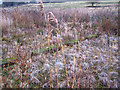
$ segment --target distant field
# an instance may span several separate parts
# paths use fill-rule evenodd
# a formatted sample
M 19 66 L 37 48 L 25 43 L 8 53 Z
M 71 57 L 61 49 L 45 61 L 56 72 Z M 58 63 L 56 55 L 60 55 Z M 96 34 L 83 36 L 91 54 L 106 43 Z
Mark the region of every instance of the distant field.
M 87 6 L 92 6 L 92 4 L 88 4 L 89 1 L 85 0 L 87 1 L 71 1 L 60 3 L 44 3 L 45 8 L 64 8 L 62 9 L 67 8 L 82 8 L 83 6 L 83 8 Z M 99 0 L 99 2 L 98 0 L 99 4 L 94 4 L 94 6 L 105 6 L 117 4 L 119 1 L 120 0 L 109 0 L 103 1 L 105 0 Z M 35 6 L 35 7 L 39 4 L 26 4 L 28 5 L 21 5 L 26 7 L 27 6 Z M 20 5 L 20 7 L 21 7 L 21 6 Z
M 88 6 L 91 6 L 91 4 L 86 3 L 89 1 L 71 1 L 71 2 L 57 3 L 44 3 L 45 7 L 58 8 L 76 8 Z M 116 4 L 120 1 L 119 0 L 115 0 L 103 1 L 102 0 L 98 2 L 100 2 L 100 4 L 95 4 L 95 7 L 97 5 L 101 6 L 112 5 Z

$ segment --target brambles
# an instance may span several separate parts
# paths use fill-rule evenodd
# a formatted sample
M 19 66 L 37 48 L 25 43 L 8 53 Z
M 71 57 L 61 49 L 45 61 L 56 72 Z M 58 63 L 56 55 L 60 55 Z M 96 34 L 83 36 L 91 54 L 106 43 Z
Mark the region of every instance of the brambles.
M 109 19 L 105 20 L 103 20 L 103 24 L 102 25 L 103 31 L 104 31 L 109 34 L 117 34 L 117 26 L 115 24 L 117 23 L 111 23 L 113 22 Z
M 93 18 L 95 19 L 95 23 L 96 23 L 98 27 L 100 32 L 103 32 L 109 35 L 113 34 L 111 35 L 117 35 L 118 31 L 117 32 L 118 27 L 117 29 L 118 25 L 117 22 L 119 21 L 115 18 L 119 18 L 118 17 L 115 12 L 111 12 L 109 9 L 108 11 L 100 12 L 102 11 L 97 12 L 96 15 L 95 14 Z
M 43 17 L 42 13 L 44 12 L 36 11 L 34 11 L 30 10 L 32 11 L 28 10 L 23 11 L 19 10 L 13 10 L 15 11 L 11 12 L 11 17 L 13 21 L 13 25 L 16 27 L 24 28 L 28 29 L 26 28 L 30 29 L 31 27 L 31 29 L 35 27 L 38 28 L 41 26 L 44 26 L 44 22 L 42 21 L 44 21 L 42 17 Z
M 5 88 L 12 88 L 27 87 L 23 84 L 26 82 L 29 82 L 26 84 L 29 84 L 30 80 L 27 80 L 27 76 L 28 78 L 30 74 L 28 71 L 28 73 L 26 72 L 30 67 L 31 63 L 27 62 L 29 59 L 27 58 L 25 51 L 24 53 L 23 51 L 24 55 L 22 55 L 21 48 L 22 47 L 18 45 L 17 49 L 15 50 L 18 52 L 14 52 L 14 56 L 7 59 L 7 61 L 3 63 L 2 67 L 3 83 L 7 83 L 6 84 L 7 85 L 2 86 Z M 9 82 L 10 83 L 8 83 L 5 82 Z M 3 79 L 6 78 L 8 79 Z M 22 87 L 21 85 L 22 83 Z

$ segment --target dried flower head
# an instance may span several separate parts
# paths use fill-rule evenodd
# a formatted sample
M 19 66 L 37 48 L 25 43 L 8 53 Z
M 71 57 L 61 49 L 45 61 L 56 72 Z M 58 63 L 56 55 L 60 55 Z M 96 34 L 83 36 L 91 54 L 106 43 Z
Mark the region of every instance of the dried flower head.
M 56 22 L 54 23 L 58 24 L 58 21 L 55 16 L 52 12 L 48 12 L 47 16 L 48 22 Z
M 42 0 L 39 1 L 39 5 L 41 9 L 42 11 L 44 7 L 43 4 Z

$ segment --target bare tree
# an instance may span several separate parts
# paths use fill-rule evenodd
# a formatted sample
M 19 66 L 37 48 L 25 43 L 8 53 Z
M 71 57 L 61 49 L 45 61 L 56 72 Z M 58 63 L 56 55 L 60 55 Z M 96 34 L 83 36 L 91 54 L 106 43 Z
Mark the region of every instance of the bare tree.
M 86 3 L 91 4 L 92 4 L 92 6 L 93 8 L 95 4 L 100 4 L 100 2 L 95 1 L 91 1 Z

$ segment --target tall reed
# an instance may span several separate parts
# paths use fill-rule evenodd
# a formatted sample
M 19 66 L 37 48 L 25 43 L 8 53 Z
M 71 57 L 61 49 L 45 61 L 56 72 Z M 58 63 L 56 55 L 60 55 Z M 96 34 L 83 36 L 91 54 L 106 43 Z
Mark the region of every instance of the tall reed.
M 73 75 L 73 81 L 72 88 L 74 88 L 74 87 L 76 76 L 75 71 L 76 73 L 76 55 L 77 43 L 77 27 L 76 29 L 77 25 L 76 27 L 77 23 L 76 25 L 77 19 L 76 12 L 74 15 L 73 22 L 74 26 L 75 38 L 75 47 L 74 58 L 74 62 Z
M 60 38 L 60 46 L 62 47 L 62 51 L 64 62 L 66 75 L 67 81 L 67 85 L 69 88 L 68 76 L 67 71 L 67 67 L 65 58 L 64 53 L 64 46 L 63 45 L 60 37 L 59 37 L 60 33 L 58 25 L 58 21 L 55 16 L 52 12 L 50 12 L 48 13 L 50 18 L 49 19 L 50 22 L 54 22 L 56 24 L 57 28 L 56 27 L 57 33 L 57 54 L 58 56 L 59 43 L 59 38 Z M 57 76 L 57 88 L 59 88 L 58 81 L 58 57 L 57 60 L 56 70 Z
M 48 37 L 48 41 L 49 53 L 49 66 L 50 78 L 50 89 L 51 87 L 51 67 L 50 54 L 50 40 L 49 39 L 50 35 L 49 37 L 50 32 L 49 34 L 50 30 L 50 22 L 49 13 L 47 16 L 47 25 L 48 33 L 47 31 Z

